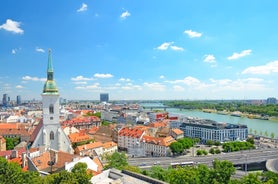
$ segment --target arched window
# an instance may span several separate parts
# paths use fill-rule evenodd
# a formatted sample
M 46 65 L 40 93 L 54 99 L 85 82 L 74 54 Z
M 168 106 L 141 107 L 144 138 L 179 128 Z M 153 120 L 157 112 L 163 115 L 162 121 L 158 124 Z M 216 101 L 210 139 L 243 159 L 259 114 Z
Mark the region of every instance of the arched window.
M 52 114 L 54 113 L 54 107 L 52 103 L 49 107 L 49 113 Z
M 50 133 L 50 140 L 54 140 L 54 132 L 52 130 Z

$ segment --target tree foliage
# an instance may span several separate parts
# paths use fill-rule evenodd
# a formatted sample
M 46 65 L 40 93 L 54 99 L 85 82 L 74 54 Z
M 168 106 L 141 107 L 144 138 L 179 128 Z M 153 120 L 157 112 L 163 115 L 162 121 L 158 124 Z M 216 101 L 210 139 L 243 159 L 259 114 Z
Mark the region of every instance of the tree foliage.
M 254 144 L 250 143 L 252 142 L 250 139 L 249 141 L 243 142 L 237 141 L 231 142 L 227 142 L 222 145 L 224 152 L 231 152 L 243 150 L 253 149 L 255 148 Z
M 115 168 L 121 170 L 122 170 L 128 165 L 127 158 L 126 154 L 123 152 L 119 153 L 121 152 L 115 152 L 111 155 L 108 155 L 106 156 L 107 164 L 105 167 L 106 169 L 111 168 Z
M 258 105 L 246 103 L 243 101 L 232 101 L 228 102 L 218 101 L 165 101 L 164 103 L 165 105 L 177 108 L 196 109 L 202 110 L 203 109 L 214 109 L 218 111 L 224 111 L 224 110 L 228 112 L 239 111 L 245 113 L 253 114 L 257 114 L 263 116 L 278 116 L 278 105 L 276 104 L 264 104 Z
M 14 138 L 5 138 L 6 142 L 6 150 L 13 150 L 15 146 L 19 144 L 20 142 L 20 138 L 16 137 Z

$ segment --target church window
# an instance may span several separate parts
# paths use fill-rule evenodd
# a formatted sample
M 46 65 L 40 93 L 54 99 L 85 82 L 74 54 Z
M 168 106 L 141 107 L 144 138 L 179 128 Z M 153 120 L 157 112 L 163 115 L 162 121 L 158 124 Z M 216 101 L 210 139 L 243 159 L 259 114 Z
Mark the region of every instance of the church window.
M 54 107 L 52 103 L 49 107 L 49 113 L 52 114 L 54 113 Z
M 54 140 L 54 132 L 52 130 L 50 133 L 50 140 Z

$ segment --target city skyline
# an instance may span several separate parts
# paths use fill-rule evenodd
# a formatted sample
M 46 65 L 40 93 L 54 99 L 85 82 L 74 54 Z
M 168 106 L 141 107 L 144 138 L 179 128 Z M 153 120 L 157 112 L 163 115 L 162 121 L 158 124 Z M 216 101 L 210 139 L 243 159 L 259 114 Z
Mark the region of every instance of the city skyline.
M 179 1 L 175 0 L 170 3 L 165 1 L 107 1 L 50 1 L 37 3 L 33 0 L 25 2 L 12 0 L 1 2 L 0 37 L 0 65 L 2 69 L 0 76 L 0 95 L 7 94 L 14 100 L 19 94 L 23 100 L 32 99 L 41 99 L 41 94 L 46 77 L 45 73 L 48 56 L 48 49 L 52 49 L 52 58 L 54 70 L 54 77 L 61 97 L 71 100 L 98 100 L 101 93 L 109 93 L 109 100 L 160 100 L 187 99 L 194 100 L 217 99 L 266 99 L 270 97 L 277 97 L 278 85 L 278 37 L 276 31 L 277 26 L 275 18 L 278 14 L 275 8 L 278 3 L 273 0 L 266 2 L 246 0 L 240 3 L 215 0 L 209 2 L 199 1 Z

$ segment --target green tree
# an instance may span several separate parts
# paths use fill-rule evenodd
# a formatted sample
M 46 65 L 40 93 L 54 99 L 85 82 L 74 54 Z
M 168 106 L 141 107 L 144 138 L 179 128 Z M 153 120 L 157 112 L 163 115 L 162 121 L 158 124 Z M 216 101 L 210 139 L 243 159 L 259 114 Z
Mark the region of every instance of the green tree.
M 199 164 L 197 168 L 199 178 L 201 179 L 201 184 L 211 184 L 212 182 L 210 174 L 211 172 L 207 165 L 201 164 Z
M 107 155 L 106 159 L 107 161 L 107 166 L 106 164 L 105 168 L 117 168 L 115 169 L 123 170 L 124 167 L 128 165 L 127 158 L 124 152 L 120 153 L 121 152 L 116 152 L 111 155 Z
M 273 138 L 274 140 L 275 134 L 273 131 L 270 136 L 271 136 L 272 140 Z
M 150 177 L 158 179 L 162 181 L 166 181 L 167 175 L 166 176 L 167 171 L 160 166 L 152 166 L 149 172 L 150 173 Z
M 182 143 L 178 142 L 172 142 L 169 147 L 170 147 L 171 150 L 173 154 L 178 154 L 182 153 L 184 149 Z
M 211 146 L 215 143 L 211 140 L 207 140 L 206 143 L 208 146 Z
M 92 174 L 91 173 L 87 173 L 87 164 L 85 163 L 80 163 L 82 162 L 75 164 L 72 170 L 70 171 L 73 173 L 74 177 L 77 181 L 80 184 L 87 184 L 85 183 L 89 184 L 91 183 L 90 180 L 92 178 Z
M 268 136 L 268 132 L 266 130 L 264 134 L 267 138 Z
M 247 138 L 247 140 L 246 141 L 252 144 L 253 146 L 255 142 L 254 143 L 254 138 Z
M 0 158 L 0 183 L 7 184 L 27 183 L 40 183 L 40 178 L 38 173 L 36 172 L 23 172 L 21 168 L 17 163 L 13 162 L 8 162 L 5 158 L 1 157 Z
M 221 150 L 220 149 L 216 149 L 215 152 L 216 154 L 220 154 L 221 152 Z
M 213 161 L 213 170 L 211 174 L 211 176 L 213 179 L 219 183 L 228 184 L 229 181 L 231 177 L 231 175 L 235 174 L 235 168 L 234 168 L 232 163 L 228 161 L 220 161 L 216 159 L 216 160 Z
M 264 172 L 262 175 L 262 181 L 265 182 L 271 181 L 274 183 L 272 184 L 277 184 L 278 182 L 278 174 L 270 171 L 266 171 L 268 172 Z
M 248 175 L 243 177 L 241 180 L 242 183 L 245 184 L 263 184 L 259 177 L 260 177 L 260 174 L 258 173 L 249 173 Z
M 198 175 L 198 171 L 196 169 L 189 167 L 179 167 L 175 169 L 170 169 L 168 175 L 166 176 L 168 176 L 166 181 L 170 183 L 171 184 L 198 184 L 200 183 L 200 179 Z
M 214 148 L 210 148 L 209 153 L 214 154 L 215 154 L 215 152 Z
M 201 150 L 197 150 L 197 153 L 195 153 L 199 156 L 203 154 L 203 151 Z

